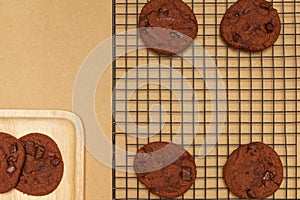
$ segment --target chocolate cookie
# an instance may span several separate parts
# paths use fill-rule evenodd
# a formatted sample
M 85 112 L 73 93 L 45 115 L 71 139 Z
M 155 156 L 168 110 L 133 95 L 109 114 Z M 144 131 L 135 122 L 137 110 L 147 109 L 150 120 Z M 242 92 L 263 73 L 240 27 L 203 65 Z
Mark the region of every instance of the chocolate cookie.
M 19 182 L 16 188 L 20 191 L 29 195 L 40 196 L 49 194 L 57 188 L 62 178 L 63 174 L 64 167 L 61 154 L 59 149 L 56 143 L 49 137 L 45 135 L 38 133 L 32 133 L 22 137 L 19 139 L 25 148 L 26 158 L 25 162 Z
M 225 181 L 228 187 L 232 193 L 241 198 L 245 198 L 258 199 L 265 198 L 273 194 L 279 188 L 283 178 L 283 167 L 280 159 L 276 152 L 272 148 L 265 144 L 260 142 L 255 142 L 248 144 L 241 146 L 232 153 L 226 163 L 223 172 Z
M 14 137 L 6 133 L 0 132 L 0 193 L 4 193 L 9 191 L 14 188 L 17 185 L 23 164 L 24 164 L 25 156 L 25 152 L 23 147 L 21 143 Z
M 143 40 L 147 46 L 156 52 L 160 54 L 169 55 L 176 54 L 182 51 L 188 47 L 196 36 L 197 36 L 198 28 L 197 20 L 191 8 L 181 0 L 151 0 L 144 6 L 140 14 L 139 21 L 140 34 Z
M 185 193 L 194 182 L 196 178 L 196 168 L 194 160 L 192 156 L 180 146 L 171 143 L 163 142 L 154 142 L 146 145 L 138 150 L 134 160 L 134 169 L 139 180 L 143 184 L 148 188 L 151 193 L 155 194 L 160 197 L 167 198 L 174 198 L 179 196 Z
M 263 50 L 271 46 L 276 41 L 279 36 L 281 29 L 281 23 L 276 9 L 273 8 L 272 4 L 264 0 L 239 0 L 228 9 L 225 14 L 221 22 L 221 35 L 226 42 L 233 47 L 254 52 Z

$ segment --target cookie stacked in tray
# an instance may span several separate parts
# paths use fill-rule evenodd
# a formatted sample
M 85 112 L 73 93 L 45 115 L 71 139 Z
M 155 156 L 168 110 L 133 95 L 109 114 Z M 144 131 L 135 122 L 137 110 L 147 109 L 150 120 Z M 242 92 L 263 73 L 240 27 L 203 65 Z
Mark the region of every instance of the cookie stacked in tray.
M 62 156 L 58 147 L 54 140 L 44 134 L 36 133 L 32 133 L 24 136 L 18 139 L 10 135 L 11 134 L 0 132 L 0 193 L 4 193 L 8 192 L 14 188 L 28 195 L 40 196 L 49 194 L 57 188 L 62 178 L 64 166 L 63 163 Z

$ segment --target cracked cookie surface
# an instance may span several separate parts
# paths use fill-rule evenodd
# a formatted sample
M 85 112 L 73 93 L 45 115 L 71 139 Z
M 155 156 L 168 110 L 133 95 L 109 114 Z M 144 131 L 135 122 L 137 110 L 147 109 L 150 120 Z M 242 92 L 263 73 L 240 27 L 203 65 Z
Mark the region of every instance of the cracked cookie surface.
M 26 156 L 25 162 L 22 171 L 19 182 L 16 188 L 17 189 L 22 192 L 29 195 L 40 196 L 49 194 L 57 188 L 62 178 L 63 174 L 64 167 L 62 158 L 61 153 L 56 143 L 49 137 L 43 134 L 37 133 L 32 133 L 22 137 L 19 139 L 24 147 Z
M 198 28 L 197 20 L 191 8 L 187 4 L 180 0 L 151 0 L 144 6 L 141 12 L 139 17 L 139 21 L 140 35 L 143 40 L 147 46 L 159 54 L 170 55 L 176 54 L 182 51 L 188 47 L 196 36 L 197 36 Z
M 14 188 L 17 184 L 20 176 L 22 167 L 24 163 L 25 157 L 25 152 L 23 147 L 21 143 L 14 137 L 6 133 L 0 132 L 0 193 L 4 193 L 9 191 Z
M 181 147 L 177 145 L 171 143 L 163 142 L 154 142 L 146 145 L 139 149 L 135 157 L 133 166 L 136 173 L 138 180 L 148 188 L 150 192 L 164 198 L 174 198 L 179 196 L 185 193 L 190 187 L 194 182 L 196 178 L 196 169 L 195 162 L 192 156 L 185 150 Z
M 272 4 L 264 0 L 239 0 L 230 7 L 225 13 L 221 22 L 220 29 L 221 35 L 226 42 L 227 43 L 234 48 L 252 51 L 254 52 L 263 50 L 271 46 L 278 39 L 281 29 L 281 24 L 279 16 L 276 9 L 273 8 Z
M 242 145 L 231 154 L 224 167 L 223 172 L 224 178 L 227 185 L 231 192 L 237 196 L 241 198 L 259 199 L 268 197 L 274 193 L 279 188 L 283 178 L 283 167 L 280 159 L 276 152 L 272 148 L 265 144 L 260 142 L 253 142 L 253 143 Z

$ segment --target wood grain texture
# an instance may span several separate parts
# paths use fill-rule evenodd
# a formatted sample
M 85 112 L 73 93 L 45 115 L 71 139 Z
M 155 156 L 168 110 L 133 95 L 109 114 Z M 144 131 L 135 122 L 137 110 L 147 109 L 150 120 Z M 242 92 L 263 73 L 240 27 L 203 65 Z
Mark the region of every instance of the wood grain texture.
M 60 149 L 62 154 L 64 165 L 64 172 L 62 180 L 56 190 L 49 195 L 38 197 L 26 195 L 14 189 L 9 192 L 4 194 L 0 194 L 0 200 L 37 200 L 35 199 L 43 200 L 59 200 L 63 199 L 70 200 L 84 200 L 84 152 L 83 143 L 80 138 L 83 138 L 83 127 L 79 118 L 74 114 L 69 112 L 56 110 L 0 110 L 0 131 L 8 133 L 18 138 L 28 133 L 37 132 L 45 134 L 51 137 L 56 142 Z

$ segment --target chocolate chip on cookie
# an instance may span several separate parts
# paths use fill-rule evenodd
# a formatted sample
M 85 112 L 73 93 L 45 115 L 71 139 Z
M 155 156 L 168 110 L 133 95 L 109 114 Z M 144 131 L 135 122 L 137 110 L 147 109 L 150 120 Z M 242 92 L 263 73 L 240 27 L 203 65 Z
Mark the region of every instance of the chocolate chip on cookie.
M 252 51 L 254 52 L 263 50 L 271 46 L 276 41 L 279 36 L 281 29 L 281 24 L 279 16 L 276 9 L 273 8 L 272 4 L 264 0 L 239 0 L 228 9 L 225 14 L 221 22 L 220 31 L 223 38 L 229 45 L 235 48 Z
M 185 3 L 181 0 L 151 0 L 144 6 L 140 14 L 139 20 L 139 24 L 140 32 L 141 37 L 147 46 L 156 52 L 160 54 L 171 55 L 179 53 L 188 47 L 196 36 L 197 36 L 198 28 L 197 20 L 191 8 Z
M 272 148 L 265 144 L 260 142 L 253 142 L 253 143 L 242 145 L 231 154 L 224 167 L 223 172 L 224 178 L 227 185 L 231 192 L 237 196 L 241 198 L 261 199 L 269 196 L 276 192 L 277 189 L 279 188 L 283 178 L 283 167 L 280 159 L 276 152 Z
M 164 198 L 174 198 L 179 196 L 185 193 L 195 181 L 196 177 L 196 169 L 195 162 L 192 156 L 185 150 L 181 147 L 177 145 L 171 143 L 163 142 L 154 142 L 146 145 L 139 149 L 135 157 L 134 162 L 134 169 L 139 180 L 143 184 L 148 188 L 150 192 Z
M 49 194 L 57 188 L 63 176 L 64 166 L 62 158 L 61 153 L 56 143 L 49 137 L 43 134 L 37 133 L 32 133 L 19 138 L 25 149 L 26 155 L 26 159 L 19 182 L 16 188 L 17 189 L 22 192 L 29 195 L 40 196 Z
M 23 147 L 21 143 L 14 137 L 6 133 L 0 132 L 0 187 L 0 193 L 4 193 L 9 191 L 14 188 L 17 185 L 23 164 L 24 164 L 25 156 L 25 152 Z

